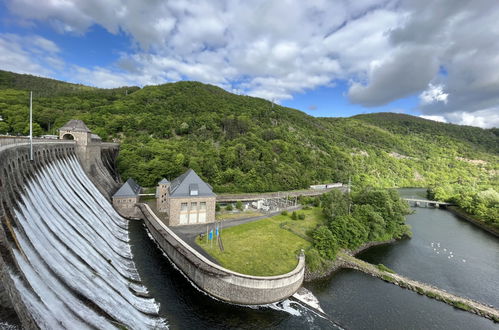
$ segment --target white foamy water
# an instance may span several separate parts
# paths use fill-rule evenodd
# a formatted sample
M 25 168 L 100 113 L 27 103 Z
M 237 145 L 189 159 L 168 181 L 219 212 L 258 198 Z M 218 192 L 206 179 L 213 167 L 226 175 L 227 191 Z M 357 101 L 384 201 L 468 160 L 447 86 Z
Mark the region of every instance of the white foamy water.
M 15 213 L 21 225 L 15 232 L 22 251 L 14 250 L 16 260 L 29 284 L 30 288 L 18 277 L 12 274 L 22 298 L 42 328 L 53 329 L 84 329 L 89 328 L 114 329 L 121 324 L 133 329 L 160 328 L 166 327 L 165 321 L 157 317 L 159 306 L 153 299 L 136 296 L 133 292 L 147 293 L 147 289 L 139 283 L 140 278 L 133 262 L 128 235 L 128 221 L 118 215 L 106 199 L 102 196 L 83 171 L 76 158 L 57 161 L 46 167 L 26 184 L 27 193 L 23 194 Z

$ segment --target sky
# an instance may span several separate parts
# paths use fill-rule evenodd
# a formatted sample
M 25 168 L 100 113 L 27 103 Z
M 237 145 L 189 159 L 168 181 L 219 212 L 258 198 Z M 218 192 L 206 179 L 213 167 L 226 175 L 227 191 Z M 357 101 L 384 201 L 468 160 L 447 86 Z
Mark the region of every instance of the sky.
M 266 0 L 175 0 L 2 0 L 0 4 L 0 69 L 106 88 L 135 85 L 141 86 L 186 80 L 194 80 L 219 86 L 230 92 L 264 98 L 285 106 L 296 108 L 314 116 L 351 116 L 356 114 L 386 111 L 411 114 L 434 120 L 483 127 L 499 127 L 499 3 L 495 0 Z

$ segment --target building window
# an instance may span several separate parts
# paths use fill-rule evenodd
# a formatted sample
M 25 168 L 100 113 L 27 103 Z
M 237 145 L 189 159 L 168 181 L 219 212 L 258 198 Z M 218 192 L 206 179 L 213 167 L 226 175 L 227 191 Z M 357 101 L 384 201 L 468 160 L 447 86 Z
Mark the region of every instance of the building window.
M 206 202 L 200 202 L 200 211 L 206 211 Z
M 181 203 L 181 211 L 187 211 L 188 209 L 188 203 Z
M 197 202 L 191 202 L 191 205 L 190 210 L 192 211 L 196 211 L 197 209 Z

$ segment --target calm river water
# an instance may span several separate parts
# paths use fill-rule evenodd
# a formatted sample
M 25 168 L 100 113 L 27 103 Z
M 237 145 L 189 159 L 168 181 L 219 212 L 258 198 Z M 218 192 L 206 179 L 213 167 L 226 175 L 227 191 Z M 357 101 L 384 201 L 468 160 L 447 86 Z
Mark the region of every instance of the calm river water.
M 372 248 L 358 257 L 376 264 L 381 263 L 411 278 L 433 284 L 450 292 L 469 297 L 499 307 L 499 239 L 444 210 L 420 208 L 415 208 L 415 213 L 409 216 L 407 221 L 413 228 L 414 237 L 391 245 Z M 134 221 L 131 225 L 131 236 L 136 262 L 144 282 L 161 305 L 161 312 L 173 329 L 192 329 L 196 328 L 213 329 L 241 328 L 310 329 L 337 328 L 334 324 L 317 316 L 293 302 L 287 301 L 273 306 L 254 308 L 229 305 L 212 299 L 193 288 L 181 274 L 175 270 L 148 237 L 142 224 Z M 356 271 L 346 270 L 335 273 L 331 277 L 305 285 L 319 300 L 325 312 L 338 324 L 348 329 L 498 329 L 496 325 L 491 321 L 406 290 Z M 402 189 L 401 194 L 405 196 L 424 196 L 424 189 Z

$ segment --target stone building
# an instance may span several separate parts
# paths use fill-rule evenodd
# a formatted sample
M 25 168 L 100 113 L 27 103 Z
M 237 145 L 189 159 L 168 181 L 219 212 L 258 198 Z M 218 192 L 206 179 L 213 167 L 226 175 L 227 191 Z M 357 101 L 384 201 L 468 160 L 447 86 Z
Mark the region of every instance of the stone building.
M 130 177 L 116 192 L 112 197 L 112 204 L 119 214 L 125 217 L 134 218 L 138 216 L 138 208 L 134 205 L 139 202 L 139 194 L 142 188 Z
M 215 221 L 215 212 L 216 196 L 213 192 L 211 186 L 205 182 L 196 174 L 194 170 L 190 169 L 189 170 L 171 182 L 165 179 L 161 180 L 158 184 L 156 193 L 157 199 L 157 211 L 167 213 L 168 225 L 173 226 L 193 224 L 209 223 Z

